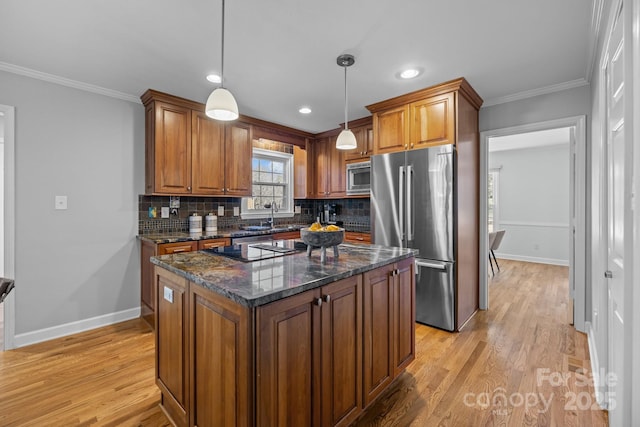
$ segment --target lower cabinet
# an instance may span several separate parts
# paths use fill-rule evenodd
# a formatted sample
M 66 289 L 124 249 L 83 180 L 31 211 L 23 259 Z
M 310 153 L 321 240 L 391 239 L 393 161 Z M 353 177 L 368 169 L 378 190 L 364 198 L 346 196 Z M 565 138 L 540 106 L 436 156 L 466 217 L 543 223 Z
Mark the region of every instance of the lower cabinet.
M 161 407 L 177 426 L 347 426 L 353 423 L 414 358 L 414 262 L 412 258 L 350 277 L 252 309 L 247 308 L 161 268 L 154 266 L 158 310 L 156 322 L 156 381 L 162 393 Z
M 362 410 L 362 373 L 361 369 L 362 351 L 362 277 L 358 275 L 260 307 L 257 311 L 257 335 L 256 348 L 259 355 L 256 359 L 258 416 L 256 425 L 294 425 L 298 426 L 329 425 L 335 426 L 348 425 L 355 420 Z

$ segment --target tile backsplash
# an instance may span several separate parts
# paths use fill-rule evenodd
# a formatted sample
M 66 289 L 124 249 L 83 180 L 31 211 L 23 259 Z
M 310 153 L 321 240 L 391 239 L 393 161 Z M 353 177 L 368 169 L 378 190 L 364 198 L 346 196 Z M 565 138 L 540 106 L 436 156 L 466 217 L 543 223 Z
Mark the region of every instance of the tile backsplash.
M 228 197 L 200 197 L 180 196 L 180 207 L 167 218 L 161 218 L 162 207 L 170 208 L 170 196 L 157 196 L 139 195 L 139 234 L 149 234 L 179 232 L 187 232 L 189 228 L 189 222 L 188 217 L 195 212 L 203 216 L 211 212 L 217 215 L 219 205 L 224 207 L 224 216 L 218 216 L 218 229 L 235 228 L 248 225 L 258 225 L 261 220 L 244 220 L 239 216 L 233 216 L 234 208 L 241 209 L 241 199 Z M 299 224 L 311 224 L 323 209 L 325 204 L 337 205 L 339 214 L 335 215 L 337 221 L 343 221 L 345 226 L 354 229 L 368 230 L 370 222 L 370 199 L 351 199 L 315 200 L 297 199 L 294 204 L 301 207 L 301 213 L 289 218 L 275 218 L 276 225 Z M 155 211 L 156 218 L 150 217 L 150 211 Z

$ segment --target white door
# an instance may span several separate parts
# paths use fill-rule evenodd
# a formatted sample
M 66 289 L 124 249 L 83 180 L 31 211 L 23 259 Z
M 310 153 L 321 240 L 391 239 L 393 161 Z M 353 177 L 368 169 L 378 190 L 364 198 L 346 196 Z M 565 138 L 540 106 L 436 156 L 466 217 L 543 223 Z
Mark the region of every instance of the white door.
M 624 426 L 623 393 L 625 389 L 624 352 L 625 323 L 624 308 L 624 273 L 625 249 L 624 244 L 625 186 L 624 95 L 624 59 L 623 50 L 624 40 L 621 7 L 617 12 L 607 49 L 608 54 L 605 66 L 606 92 L 605 100 L 606 106 L 607 181 L 607 204 L 608 212 L 607 225 L 608 269 L 605 274 L 608 280 L 609 342 L 608 348 L 609 356 L 608 373 L 613 374 L 605 381 L 609 387 L 609 408 L 610 426 Z

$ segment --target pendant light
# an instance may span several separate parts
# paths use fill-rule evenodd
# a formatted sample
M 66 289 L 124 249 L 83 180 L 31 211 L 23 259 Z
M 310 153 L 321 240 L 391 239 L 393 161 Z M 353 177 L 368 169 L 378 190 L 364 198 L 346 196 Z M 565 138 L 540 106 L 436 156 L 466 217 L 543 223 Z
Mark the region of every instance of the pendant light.
M 206 115 L 216 120 L 225 121 L 229 121 L 237 119 L 239 116 L 238 107 L 236 101 L 231 92 L 224 88 L 224 38 L 225 8 L 225 0 L 222 0 L 222 36 L 221 59 L 221 85 L 213 91 L 207 99 L 205 111 Z
M 354 56 L 347 54 L 338 56 L 337 61 L 337 65 L 344 67 L 345 77 L 345 85 L 344 83 L 345 91 L 345 119 L 344 130 L 339 135 L 336 141 L 336 148 L 342 150 L 349 150 L 357 148 L 357 142 L 354 134 L 348 127 L 347 108 L 348 104 L 347 89 L 347 68 L 355 63 L 355 59 Z

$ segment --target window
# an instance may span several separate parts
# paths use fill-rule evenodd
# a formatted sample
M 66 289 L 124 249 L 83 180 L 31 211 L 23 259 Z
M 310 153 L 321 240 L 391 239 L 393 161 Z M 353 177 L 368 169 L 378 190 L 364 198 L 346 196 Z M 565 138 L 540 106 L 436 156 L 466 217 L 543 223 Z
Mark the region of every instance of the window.
M 498 222 L 498 198 L 499 192 L 498 188 L 499 180 L 499 169 L 491 169 L 489 172 L 487 182 L 487 193 L 488 201 L 487 199 L 488 213 L 487 217 L 488 219 L 488 232 L 492 232 L 496 229 Z
M 279 217 L 288 217 L 293 216 L 293 155 L 286 153 L 254 148 L 252 160 L 252 197 L 242 198 L 242 218 L 265 218 L 271 215 L 270 203 L 274 202 L 278 212 L 273 215 Z

